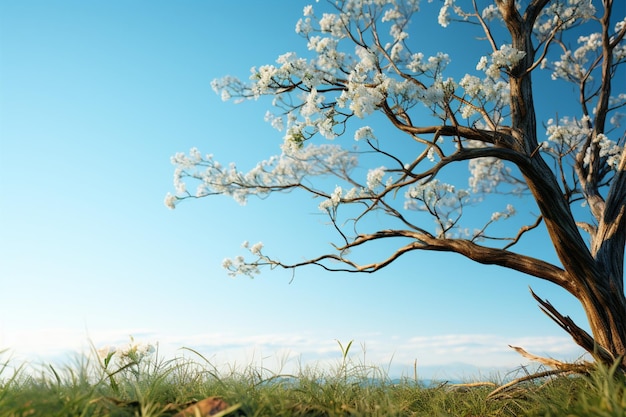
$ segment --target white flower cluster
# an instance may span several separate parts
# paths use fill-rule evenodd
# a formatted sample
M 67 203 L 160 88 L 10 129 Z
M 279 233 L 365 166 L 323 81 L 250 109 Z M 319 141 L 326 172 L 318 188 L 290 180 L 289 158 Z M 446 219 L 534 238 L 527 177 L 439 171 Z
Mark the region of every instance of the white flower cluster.
M 613 57 L 616 63 L 622 61 L 626 59 L 626 40 L 623 38 L 613 51 Z M 615 34 L 620 33 L 626 25 L 626 17 L 621 21 L 617 22 L 615 26 Z
M 541 145 L 543 150 L 559 157 L 572 152 L 578 153 L 582 151 L 588 139 L 593 133 L 591 129 L 591 120 L 589 116 L 585 116 L 578 120 L 573 118 L 565 117 L 556 122 L 552 119 L 548 119 L 546 133 L 549 139 Z M 605 134 L 600 134 L 593 138 L 593 143 L 594 147 L 587 146 L 585 149 L 584 164 L 590 163 L 591 153 L 597 147 L 600 158 L 606 158 L 606 164 L 611 168 L 616 169 L 624 148 L 618 145 L 615 141 L 611 140 Z
M 383 84 L 379 82 L 376 87 L 371 87 L 365 84 L 367 74 L 359 74 L 353 71 L 349 77 L 348 89 L 342 92 L 341 96 L 337 99 L 337 103 L 340 108 L 348 107 L 358 118 L 363 118 L 377 110 L 380 104 L 385 99 Z
M 305 117 L 308 117 L 318 113 L 318 107 L 324 100 L 324 96 L 318 94 L 316 88 L 312 88 L 310 92 L 306 96 L 304 100 L 303 99 L 304 105 L 300 109 L 300 114 Z
M 591 133 L 590 122 L 591 120 L 589 116 L 585 116 L 580 120 L 579 120 L 565 116 L 557 122 L 553 119 L 548 119 L 546 133 L 549 141 L 557 145 L 561 148 L 570 150 L 579 148 Z M 550 149 L 550 143 L 544 143 L 544 149 Z
M 440 9 L 438 17 L 438 23 L 444 28 L 448 26 L 450 22 L 450 8 L 460 17 L 467 19 L 468 14 L 463 11 L 460 7 L 456 5 L 456 0 L 445 0 L 443 5 Z
M 555 30 L 562 31 L 572 27 L 578 19 L 585 20 L 592 18 L 595 14 L 596 10 L 592 3 L 592 0 L 568 0 L 567 2 L 563 1 L 558 1 L 552 2 L 545 8 L 542 11 L 534 26 L 534 32 L 540 41 L 545 41 Z
M 156 348 L 153 344 L 136 342 L 131 336 L 131 340 L 128 344 L 117 347 L 109 345 L 103 347 L 97 350 L 98 356 L 108 365 L 112 359 L 116 359 L 120 365 L 129 364 L 127 363 L 139 364 L 144 359 L 150 356 L 156 352 Z
M 315 18 L 315 13 L 312 5 L 308 5 L 304 7 L 303 12 L 304 18 L 299 19 L 295 29 L 297 33 L 307 37 L 312 33 L 315 32 L 327 33 L 336 38 L 343 38 L 346 34 L 346 30 L 341 16 L 331 13 L 324 13 L 322 17 L 317 21 L 319 28 L 314 28 L 313 21 Z
M 574 50 L 568 50 L 561 54 L 560 59 L 552 63 L 553 70 L 552 77 L 553 80 L 560 79 L 581 81 L 582 80 L 590 81 L 594 79 L 590 74 L 590 64 L 595 66 L 597 59 L 601 53 L 602 45 L 602 37 L 600 33 L 592 33 L 586 36 L 580 36 L 577 41 L 580 46 Z M 617 45 L 613 50 L 613 58 L 615 64 L 626 59 L 626 42 L 622 39 L 621 43 Z M 621 27 L 622 22 L 619 22 L 616 28 Z M 547 61 L 541 64 L 547 67 Z
M 343 191 L 341 186 L 337 186 L 333 192 L 328 199 L 322 201 L 319 205 L 319 209 L 323 211 L 336 210 L 341 201 Z
M 308 49 L 317 53 L 317 59 L 314 61 L 319 68 L 329 71 L 333 71 L 343 65 L 345 58 L 345 53 L 339 52 L 337 47 L 339 40 L 335 38 L 331 37 L 314 36 L 309 38 Z
M 263 247 L 263 243 L 262 242 L 258 242 L 255 244 L 251 246 L 250 245 L 248 241 L 244 241 L 242 244 L 242 248 L 248 249 L 253 255 L 261 256 L 261 251 Z
M 606 158 L 606 164 L 613 169 L 617 169 L 622 153 L 625 150 L 616 143 L 603 134 L 598 134 L 594 139 L 593 143 L 596 145 L 599 150 L 599 158 Z M 592 148 L 588 147 L 586 150 L 584 161 L 585 166 L 589 164 L 591 159 L 591 152 Z
M 483 70 L 487 76 L 493 79 L 498 79 L 501 75 L 500 73 L 501 69 L 510 70 L 520 62 L 520 60 L 524 58 L 526 54 L 524 51 L 520 51 L 508 44 L 505 44 L 500 46 L 499 50 L 493 52 L 489 57 L 483 56 L 479 61 L 476 67 L 477 70 Z
M 283 153 L 279 156 L 274 156 L 257 164 L 254 168 L 247 172 L 240 172 L 233 163 L 225 168 L 210 155 L 201 157 L 196 149 L 192 149 L 189 155 L 179 153 L 172 157 L 172 163 L 176 165 L 174 182 L 176 186 L 178 195 L 174 196 L 168 194 L 165 199 L 165 205 L 174 209 L 176 202 L 187 197 L 202 197 L 214 194 L 230 195 L 242 205 L 246 204 L 248 197 L 252 195 L 265 196 L 271 192 L 283 189 L 288 190 L 299 185 L 305 176 L 315 176 L 326 175 L 334 171 L 348 172 L 356 166 L 358 162 L 356 157 L 348 151 L 336 145 L 310 145 L 299 148 L 292 147 L 287 144 L 283 149 Z M 185 180 L 192 180 L 198 182 L 196 193 L 192 195 L 183 187 L 177 184 L 185 184 Z
M 430 56 L 425 61 L 423 53 L 416 53 L 410 56 L 410 60 L 407 65 L 407 69 L 417 74 L 428 74 L 434 78 L 437 78 L 451 61 L 449 55 L 439 51 L 435 56 Z
M 626 106 L 626 93 L 619 93 L 616 98 L 613 96 L 609 97 L 609 108 L 615 109 Z M 621 123 L 623 119 L 626 115 L 623 113 L 615 111 L 610 115 L 609 121 L 613 126 L 617 128 L 621 127 Z
M 437 226 L 437 234 L 441 237 L 461 236 L 463 233 L 456 224 L 463 212 L 463 207 L 469 202 L 470 196 L 469 191 L 461 189 L 459 190 L 451 184 L 444 183 L 436 179 L 428 181 L 421 181 L 417 184 L 411 186 L 405 193 L 405 199 L 404 208 L 407 210 L 422 211 L 431 214 Z
M 440 106 L 444 103 L 449 101 L 457 86 L 456 82 L 450 77 L 444 80 L 436 79 L 432 85 L 425 89 L 420 91 L 419 98 L 422 102 L 422 103 L 428 107 Z
M 355 131 L 354 138 L 356 141 L 363 140 L 375 140 L 376 138 L 374 135 L 373 130 L 371 127 L 367 126 L 363 126 Z
M 260 273 L 258 265 L 251 263 L 247 263 L 242 255 L 240 255 L 232 259 L 228 258 L 224 259 L 222 263 L 222 268 L 229 270 L 228 275 L 232 277 L 239 275 L 245 275 L 251 277 Z
M 488 103 L 493 103 L 495 109 L 501 108 L 509 102 L 510 92 L 509 83 L 501 79 L 495 80 L 489 76 L 482 79 L 476 76 L 467 74 L 458 82 L 465 92 L 466 98 L 473 102 L 461 105 L 461 116 L 467 119 L 474 115 L 478 108 L 482 108 L 486 107 Z
M 491 220 L 492 223 L 501 219 L 506 219 L 514 215 L 515 215 L 516 211 L 514 207 L 510 204 L 507 204 L 507 205 L 504 211 L 492 213 Z
M 507 182 L 507 178 L 510 178 L 511 168 L 507 167 L 501 159 L 490 157 L 471 159 L 468 165 L 469 166 L 470 176 L 468 180 L 469 186 L 473 193 L 490 193 L 495 192 L 500 184 Z
M 405 199 L 404 208 L 408 210 L 433 211 L 439 210 L 444 207 L 456 209 L 466 202 L 466 200 L 469 196 L 468 190 L 457 190 L 455 186 L 450 184 L 444 183 L 436 179 L 429 181 L 422 181 L 415 185 L 411 185 L 405 193 Z
M 366 185 L 367 189 L 373 191 L 379 187 L 384 186 L 383 179 L 386 173 L 386 168 L 383 166 L 377 168 L 368 170 L 367 179 Z M 393 180 L 389 176 L 388 181 Z
M 297 30 L 307 38 L 309 50 L 314 51 L 317 56 L 309 65 L 327 74 L 342 72 L 351 67 L 345 87 L 334 101 L 339 109 L 347 108 L 360 119 L 376 112 L 384 99 L 393 100 L 395 94 L 401 95 L 403 100 L 423 101 L 426 106 L 431 107 L 440 104 L 455 88 L 450 79 L 444 81 L 441 74 L 450 60 L 447 54 L 440 53 L 425 60 L 422 54 L 409 55 L 404 53 L 404 44 L 409 35 L 405 30 L 410 16 L 419 9 L 419 1 L 415 0 L 408 1 L 354 0 L 341 3 L 342 14 L 325 14 L 315 26 L 315 15 L 311 7 L 305 7 L 304 18 L 300 20 Z M 350 19 L 356 18 L 363 20 L 363 27 L 372 28 L 371 18 L 378 15 L 382 22 L 389 23 L 390 41 L 384 47 L 388 54 L 386 58 L 400 63 L 416 73 L 426 74 L 436 81 L 426 89 L 418 89 L 415 84 L 403 79 L 397 80 L 391 77 L 389 73 L 379 70 L 384 66 L 382 54 L 358 44 L 355 48 L 355 61 L 348 61 L 345 55 L 338 52 L 339 41 L 347 37 Z M 288 123 L 288 138 L 300 143 L 316 131 L 328 138 L 334 138 L 333 127 L 338 123 L 333 118 L 337 113 L 323 111 L 333 99 L 315 101 L 313 90 L 302 98 L 304 102 L 301 114 L 306 120 Z M 312 117 L 315 109 L 320 116 L 316 119 Z M 303 74 L 296 74 L 292 78 L 302 78 Z
M 509 83 L 501 78 L 501 69 L 509 70 L 519 63 L 520 60 L 525 56 L 525 52 L 516 49 L 509 45 L 502 45 L 499 50 L 493 52 L 489 57 L 485 56 L 481 57 L 475 69 L 484 71 L 485 75 L 482 79 L 474 75 L 466 74 L 458 83 L 464 90 L 466 98 L 471 102 L 463 104 L 460 109 L 462 117 L 467 119 L 473 116 L 478 109 L 487 107 L 488 102 L 492 104 L 494 110 L 498 110 L 508 104 L 510 95 Z
M 223 268 L 229 271 L 228 274 L 232 277 L 239 275 L 245 275 L 251 277 L 260 273 L 258 262 L 268 259 L 262 254 L 263 242 L 258 242 L 252 245 L 248 241 L 244 241 L 241 246 L 257 258 L 255 261 L 251 262 L 246 261 L 244 257 L 240 255 L 232 259 L 228 258 L 224 259 L 222 263 Z
M 483 19 L 487 21 L 498 20 L 502 19 L 502 16 L 498 8 L 495 4 L 490 4 L 482 11 L 481 16 Z
M 408 54 L 405 48 L 405 42 L 409 37 L 409 33 L 405 31 L 410 15 L 419 10 L 419 0 L 407 1 L 402 2 L 392 1 L 387 2 L 391 8 L 385 10 L 382 17 L 381 22 L 391 22 L 389 33 L 391 37 L 391 41 L 385 44 L 384 49 L 388 51 L 389 57 L 393 60 L 404 60 Z
M 281 132 L 284 128 L 283 118 L 275 115 L 268 110 L 265 115 L 265 116 L 264 120 L 269 123 L 275 129 Z

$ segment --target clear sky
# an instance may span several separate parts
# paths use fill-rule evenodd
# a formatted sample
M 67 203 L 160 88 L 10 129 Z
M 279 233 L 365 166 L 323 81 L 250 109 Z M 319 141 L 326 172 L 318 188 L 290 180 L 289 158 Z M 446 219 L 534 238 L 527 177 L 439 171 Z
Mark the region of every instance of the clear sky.
M 39 363 L 96 347 L 126 343 L 130 337 L 155 344 L 168 356 L 178 355 L 182 346 L 193 348 L 220 365 L 263 360 L 264 366 L 275 367 L 287 356 L 290 364 L 335 361 L 341 358 L 337 342 L 354 341 L 354 352 L 370 363 L 388 366 L 392 373 L 411 373 L 415 359 L 421 376 L 467 369 L 459 364 L 510 369 L 527 362 L 507 346 L 519 345 L 534 353 L 571 361 L 581 354 L 567 335 L 539 311 L 529 294 L 528 285 L 582 325 L 586 321 L 576 301 L 556 287 L 502 268 L 476 265 L 455 255 L 416 253 L 373 275 L 332 274 L 312 267 L 298 271 L 293 282 L 290 271 L 266 270 L 253 280 L 242 276 L 232 280 L 221 267 L 222 259 L 242 253 L 241 243 L 263 241 L 267 250 L 283 258 L 298 259 L 321 252 L 330 236 L 314 199 L 295 194 L 250 201 L 244 208 L 225 196 L 188 202 L 171 211 L 162 204 L 166 193 L 173 192 L 171 155 L 195 146 L 224 163 L 235 160 L 243 170 L 278 152 L 283 137 L 262 119 L 271 102 L 224 103 L 210 88 L 211 80 L 227 75 L 248 76 L 250 67 L 272 63 L 279 54 L 307 49 L 293 28 L 307 2 L 270 0 L 156 1 L 0 1 L 0 350 L 9 349 L 15 357 Z M 428 48 L 443 51 L 458 31 L 436 29 L 436 14 L 419 22 L 429 22 Z M 540 238 L 532 243 L 538 252 L 552 253 Z

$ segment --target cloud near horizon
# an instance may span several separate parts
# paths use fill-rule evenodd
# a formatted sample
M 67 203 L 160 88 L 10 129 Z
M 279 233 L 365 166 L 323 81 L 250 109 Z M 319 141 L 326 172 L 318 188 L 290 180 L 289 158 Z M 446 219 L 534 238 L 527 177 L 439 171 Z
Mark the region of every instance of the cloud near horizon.
M 7 349 L 13 360 L 40 363 L 65 361 L 79 354 L 87 354 L 106 345 L 121 346 L 128 344 L 132 335 L 136 342 L 157 345 L 160 357 L 167 359 L 177 357 L 194 357 L 196 351 L 218 369 L 231 370 L 237 367 L 262 366 L 274 372 L 296 372 L 302 368 L 331 369 L 340 363 L 342 355 L 338 340 L 321 340 L 306 332 L 241 335 L 221 333 L 199 333 L 189 336 L 167 335 L 146 329 L 125 329 L 113 331 L 81 332 L 71 329 L 57 328 L 33 332 L 12 333 L 11 338 L 4 334 L 0 340 L 0 350 Z M 429 378 L 434 374 L 490 372 L 494 370 L 511 370 L 530 363 L 511 349 L 509 345 L 522 347 L 533 354 L 569 361 L 577 360 L 583 353 L 567 336 L 552 337 L 538 336 L 528 336 L 513 338 L 489 334 L 448 334 L 407 338 L 379 333 L 355 335 L 349 356 L 355 364 L 379 366 L 393 377 L 412 375 L 416 364 L 422 377 Z M 345 348 L 350 340 L 339 340 Z

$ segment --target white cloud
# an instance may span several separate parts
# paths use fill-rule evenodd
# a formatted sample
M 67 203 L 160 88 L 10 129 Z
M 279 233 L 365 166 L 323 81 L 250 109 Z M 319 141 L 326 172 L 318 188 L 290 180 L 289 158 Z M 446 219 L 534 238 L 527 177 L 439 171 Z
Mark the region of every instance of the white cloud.
M 167 358 L 179 356 L 192 357 L 196 355 L 189 348 L 205 357 L 218 369 L 230 370 L 234 367 L 262 366 L 276 372 L 297 372 L 302 366 L 311 366 L 320 369 L 331 369 L 339 364 L 341 357 L 340 347 L 336 340 L 321 339 L 311 332 L 263 334 L 200 333 L 189 335 L 168 335 L 141 328 L 83 332 L 70 329 L 57 328 L 31 332 L 17 332 L 0 337 L 0 348 L 9 348 L 16 359 L 40 362 L 57 360 L 64 355 L 89 352 L 92 344 L 97 348 L 107 345 L 122 345 L 128 343 L 131 334 L 138 342 L 158 344 L 160 356 Z M 378 333 L 355 335 L 350 354 L 351 359 L 358 364 L 375 365 L 387 370 L 392 377 L 412 375 L 416 363 L 420 378 L 430 378 L 434 375 L 446 374 L 456 377 L 465 374 L 488 373 L 496 369 L 505 372 L 530 363 L 511 349 L 508 345 L 519 346 L 534 354 L 569 361 L 575 360 L 583 353 L 567 336 L 557 337 L 529 336 L 515 338 L 486 334 L 450 334 L 408 337 Z M 350 340 L 340 340 L 345 347 Z

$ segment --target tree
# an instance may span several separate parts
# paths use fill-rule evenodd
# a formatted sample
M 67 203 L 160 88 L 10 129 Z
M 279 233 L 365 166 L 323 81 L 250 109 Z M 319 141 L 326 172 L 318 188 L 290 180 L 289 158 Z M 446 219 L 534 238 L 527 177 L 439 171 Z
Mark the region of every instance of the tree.
M 261 266 L 292 268 L 315 264 L 327 270 L 372 273 L 415 251 L 440 251 L 456 253 L 477 262 L 509 268 L 557 284 L 579 300 L 586 314 L 592 335 L 533 293 L 541 309 L 599 361 L 626 363 L 626 299 L 624 293 L 624 253 L 626 237 L 626 155 L 620 109 L 626 105 L 626 94 L 613 91 L 623 85 L 623 65 L 626 61 L 626 19 L 617 12 L 612 0 L 519 0 L 500 0 L 484 5 L 444 0 L 437 19 L 444 28 L 453 22 L 471 24 L 492 52 L 469 63 L 469 74 L 453 79 L 448 54 L 421 54 L 419 36 L 412 37 L 411 19 L 419 10 L 418 0 L 335 0 L 325 6 L 333 12 L 319 14 L 309 5 L 295 28 L 308 43 L 304 58 L 292 52 L 280 56 L 275 64 L 253 68 L 249 83 L 229 76 L 212 84 L 224 100 L 240 100 L 271 96 L 276 112 L 265 115 L 268 122 L 285 133 L 280 154 L 260 163 L 248 172 L 239 172 L 234 165 L 226 167 L 195 149 L 174 156 L 176 195 L 168 194 L 165 203 L 173 209 L 181 200 L 226 194 L 245 204 L 247 198 L 298 189 L 322 199 L 319 208 L 326 213 L 340 241 L 328 252 L 297 263 L 285 263 L 264 253 L 261 243 L 248 247 L 253 257 L 223 261 L 230 274 L 257 275 Z M 533 90 L 533 78 L 545 77 L 549 73 L 554 83 L 570 83 L 569 96 L 562 100 L 567 116 L 544 115 L 542 132 L 537 125 L 538 97 L 551 92 Z M 504 194 L 535 202 L 537 214 L 516 224 L 510 220 L 517 211 L 512 203 L 482 220 L 475 210 Z M 550 239 L 559 261 L 555 264 L 515 250 L 520 242 L 542 234 Z M 353 252 L 378 240 L 397 245 L 390 256 L 363 264 Z M 385 213 L 389 228 L 373 230 L 368 218 Z M 459 166 L 469 167 L 469 186 L 458 181 Z M 462 221 L 481 222 L 471 231 Z M 197 183 L 196 192 L 188 192 L 187 183 Z M 372 163 L 365 176 L 358 168 Z M 396 152 L 399 141 L 406 144 L 402 152 Z M 352 132 L 357 142 L 345 143 Z

